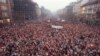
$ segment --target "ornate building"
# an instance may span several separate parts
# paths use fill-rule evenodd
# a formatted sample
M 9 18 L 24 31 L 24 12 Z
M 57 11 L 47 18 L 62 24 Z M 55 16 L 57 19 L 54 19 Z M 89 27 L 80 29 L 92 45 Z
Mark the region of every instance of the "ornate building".
M 6 23 L 11 21 L 12 17 L 12 12 L 13 4 L 12 0 L 0 0 L 0 23 Z
M 82 7 L 81 5 L 82 11 L 82 15 L 84 15 L 83 18 L 84 16 L 87 20 L 87 18 L 90 19 L 96 19 L 100 18 L 99 15 L 100 17 L 100 5 L 99 0 L 86 0 L 88 1 L 84 0 L 82 2 Z

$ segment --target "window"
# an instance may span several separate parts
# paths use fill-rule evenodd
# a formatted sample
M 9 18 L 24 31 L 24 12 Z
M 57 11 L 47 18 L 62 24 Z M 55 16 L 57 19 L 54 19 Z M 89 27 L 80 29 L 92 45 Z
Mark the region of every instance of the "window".
M 10 19 L 7 19 L 7 22 L 10 22 Z
M 86 10 L 85 6 L 84 8 L 83 6 L 82 10 Z
M 0 2 L 5 3 L 6 3 L 6 0 L 0 0 Z
M 7 6 L 1 6 L 2 11 L 3 10 L 7 10 Z
M 8 13 L 7 12 L 3 12 L 2 15 L 4 17 L 8 17 Z

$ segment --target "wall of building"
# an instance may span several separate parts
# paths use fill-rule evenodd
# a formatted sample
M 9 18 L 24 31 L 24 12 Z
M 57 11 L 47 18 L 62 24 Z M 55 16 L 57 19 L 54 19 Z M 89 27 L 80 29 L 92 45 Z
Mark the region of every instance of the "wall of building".
M 13 0 L 0 0 L 0 16 L 1 14 L 0 19 L 1 23 L 6 23 L 11 21 L 12 17 L 12 12 L 11 14 L 12 10 L 12 6 L 13 8 L 12 1 Z
M 24 22 L 22 21 L 28 20 L 37 19 L 38 15 L 39 17 L 39 12 L 36 12 L 39 10 L 36 10 L 40 8 L 38 8 L 38 4 L 31 0 L 13 0 L 14 2 L 14 16 L 13 16 L 15 21 L 19 21 Z
M 73 12 L 76 17 L 76 18 L 80 18 L 81 16 L 82 11 L 81 10 L 81 1 L 77 2 L 76 2 L 73 8 Z
M 85 19 L 89 18 L 87 19 L 97 19 L 97 14 L 96 14 L 98 10 L 99 6 L 98 5 L 97 0 L 88 0 L 88 2 L 84 4 L 82 4 L 82 11 L 85 18 Z

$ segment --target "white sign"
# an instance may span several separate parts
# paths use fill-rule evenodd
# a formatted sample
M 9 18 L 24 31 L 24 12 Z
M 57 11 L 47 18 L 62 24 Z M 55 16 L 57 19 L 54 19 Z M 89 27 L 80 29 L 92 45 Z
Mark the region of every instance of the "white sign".
M 52 28 L 58 29 L 62 29 L 63 27 L 63 26 L 51 25 Z
M 7 19 L 7 22 L 10 22 L 10 19 Z

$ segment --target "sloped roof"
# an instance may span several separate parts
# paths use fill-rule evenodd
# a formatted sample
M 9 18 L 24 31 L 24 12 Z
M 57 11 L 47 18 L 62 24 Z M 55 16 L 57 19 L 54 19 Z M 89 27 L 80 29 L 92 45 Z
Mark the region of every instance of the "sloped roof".
M 89 5 L 97 4 L 98 2 L 99 1 L 95 1 L 93 2 L 89 2 L 81 6 L 83 7 Z

